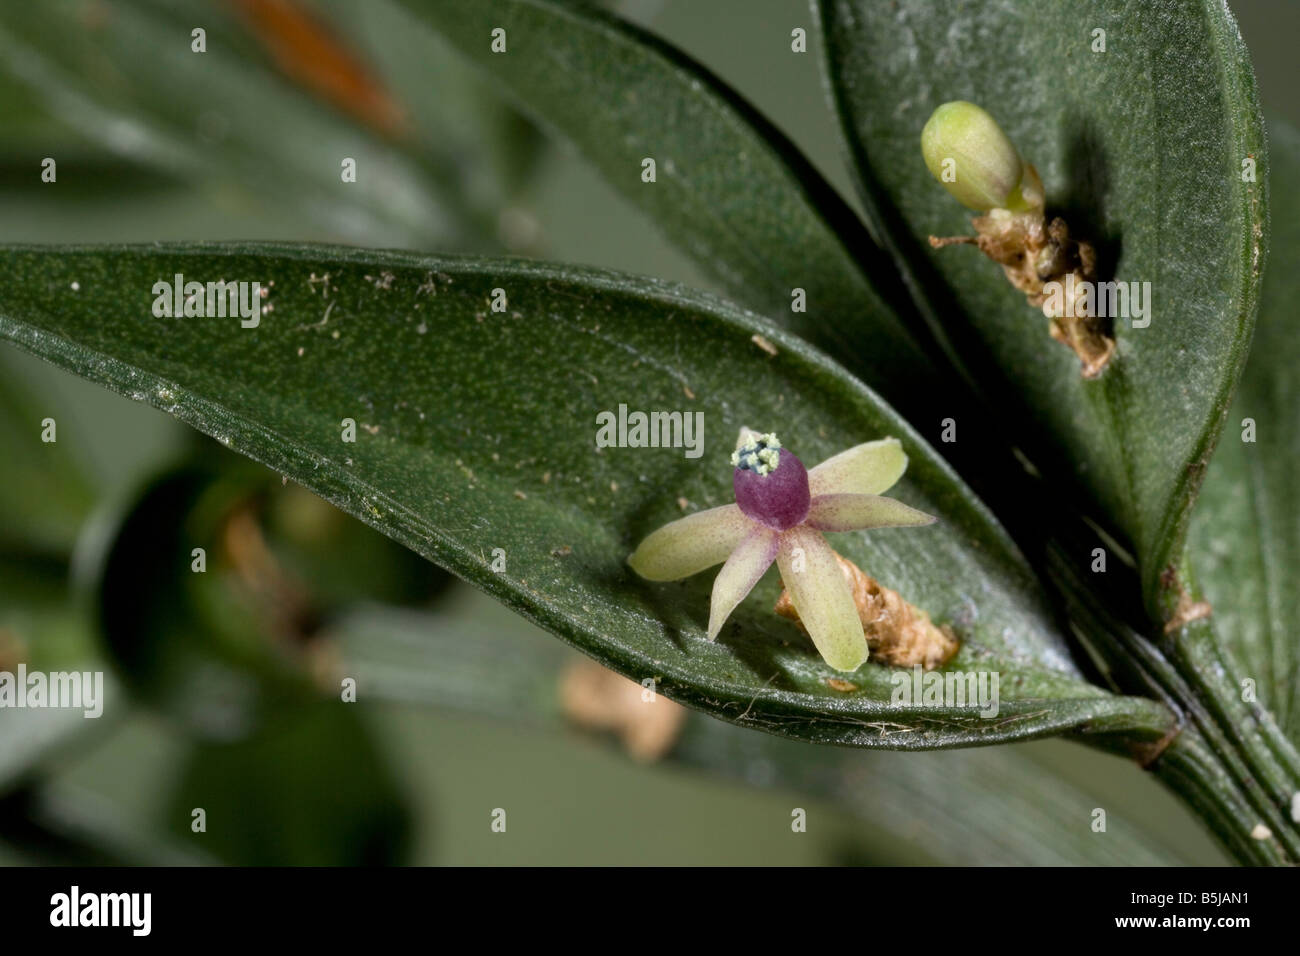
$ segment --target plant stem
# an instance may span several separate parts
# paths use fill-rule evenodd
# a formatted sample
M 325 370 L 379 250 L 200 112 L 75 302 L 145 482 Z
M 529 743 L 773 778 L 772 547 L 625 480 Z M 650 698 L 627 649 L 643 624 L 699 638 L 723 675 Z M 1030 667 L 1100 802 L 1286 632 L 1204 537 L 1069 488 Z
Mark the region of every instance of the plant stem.
M 1253 837 L 1249 823 L 1253 816 L 1252 807 L 1242 799 L 1237 780 L 1227 772 L 1214 750 L 1194 728 L 1184 727 L 1151 767 L 1160 779 L 1191 806 L 1231 853 L 1242 863 L 1258 865 L 1280 865 L 1296 862 L 1274 839 L 1263 840 Z
M 1166 637 L 1164 652 L 1186 682 L 1205 715 L 1218 728 L 1223 743 L 1240 762 L 1240 782 L 1258 809 L 1261 823 L 1272 832 L 1272 837 L 1287 849 L 1291 863 L 1300 862 L 1300 827 L 1291 817 L 1292 800 L 1300 788 L 1300 759 L 1291 745 L 1278 730 L 1271 714 L 1257 705 L 1249 705 L 1241 699 L 1240 684 L 1220 646 L 1210 622 L 1202 619 L 1190 623 Z
M 1131 747 L 1131 753 L 1197 810 L 1230 851 L 1243 863 L 1300 863 L 1300 830 L 1289 816 L 1292 796 L 1300 787 L 1300 760 L 1267 711 L 1241 702 L 1236 684 L 1208 620 L 1192 621 L 1168 636 L 1158 626 L 1147 626 L 1159 636 L 1153 639 L 1121 618 L 1117 609 L 1125 607 L 1112 592 L 1099 596 L 1096 582 L 1086 581 L 1070 558 L 1078 546 L 1054 541 L 1049 549 L 1049 576 L 1064 600 L 1069 614 L 1111 669 L 1110 676 L 1118 688 L 1155 697 L 1177 714 L 1178 726 L 1162 749 Z M 1125 583 L 1136 585 L 1136 576 L 1118 575 L 1116 593 L 1123 593 Z

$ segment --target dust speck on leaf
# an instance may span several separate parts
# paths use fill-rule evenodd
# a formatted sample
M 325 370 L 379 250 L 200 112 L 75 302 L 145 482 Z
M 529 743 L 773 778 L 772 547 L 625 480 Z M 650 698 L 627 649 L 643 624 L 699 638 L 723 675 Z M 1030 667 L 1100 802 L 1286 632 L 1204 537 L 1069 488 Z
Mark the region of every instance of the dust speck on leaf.
M 322 298 L 328 298 L 330 290 L 330 281 L 331 277 L 328 272 L 318 277 L 314 271 L 307 278 L 307 282 L 314 295 L 318 284 L 321 288 Z

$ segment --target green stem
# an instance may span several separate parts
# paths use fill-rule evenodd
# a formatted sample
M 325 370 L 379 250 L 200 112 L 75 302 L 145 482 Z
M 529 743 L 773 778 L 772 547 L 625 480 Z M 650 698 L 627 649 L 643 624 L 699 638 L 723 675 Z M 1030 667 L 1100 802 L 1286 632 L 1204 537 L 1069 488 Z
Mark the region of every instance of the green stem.
M 1291 795 L 1300 789 L 1297 756 L 1263 708 L 1250 709 L 1241 701 L 1229 667 L 1206 620 L 1192 621 L 1175 633 L 1152 640 L 1108 609 L 1124 605 L 1099 597 L 1095 583 L 1085 581 L 1069 557 L 1075 546 L 1054 543 L 1049 551 L 1049 575 L 1064 598 L 1068 612 L 1112 670 L 1110 676 L 1118 688 L 1145 693 L 1160 700 L 1177 715 L 1178 725 L 1163 750 L 1134 748 L 1134 755 L 1201 813 L 1209 826 L 1242 863 L 1300 863 L 1300 829 L 1290 817 Z
M 1252 807 L 1242 799 L 1238 781 L 1226 771 L 1214 748 L 1194 729 L 1185 727 L 1163 752 L 1151 768 L 1164 783 L 1186 800 L 1232 854 L 1242 863 L 1258 865 L 1282 865 L 1296 862 L 1275 840 L 1261 840 L 1254 837 L 1246 822 L 1253 816 Z
M 1300 791 L 1300 757 L 1278 730 L 1270 714 L 1258 705 L 1249 705 L 1241 699 L 1240 685 L 1216 638 L 1209 621 L 1202 619 L 1187 624 L 1166 638 L 1164 651 L 1186 682 L 1195 698 L 1243 766 L 1241 781 L 1258 809 L 1261 823 L 1271 830 L 1274 838 L 1287 848 L 1293 862 L 1300 862 L 1300 826 L 1290 817 L 1294 795 Z

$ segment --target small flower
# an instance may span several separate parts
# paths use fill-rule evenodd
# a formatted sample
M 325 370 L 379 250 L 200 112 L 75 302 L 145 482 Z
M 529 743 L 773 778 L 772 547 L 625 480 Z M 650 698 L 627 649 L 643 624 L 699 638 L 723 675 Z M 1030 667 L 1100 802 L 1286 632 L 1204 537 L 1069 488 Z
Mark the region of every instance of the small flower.
M 801 621 L 826 662 L 839 671 L 854 671 L 869 657 L 868 645 L 850 586 L 822 532 L 930 524 L 937 519 L 880 494 L 898 481 L 908 462 L 899 442 L 892 438 L 861 444 L 838 454 L 809 470 L 773 436 L 742 429 L 732 461 L 735 504 L 721 506 L 674 521 L 650 534 L 627 560 L 635 571 L 649 580 L 668 581 L 688 577 L 724 561 L 713 587 L 707 637 L 713 641 L 729 616 L 775 561 Z

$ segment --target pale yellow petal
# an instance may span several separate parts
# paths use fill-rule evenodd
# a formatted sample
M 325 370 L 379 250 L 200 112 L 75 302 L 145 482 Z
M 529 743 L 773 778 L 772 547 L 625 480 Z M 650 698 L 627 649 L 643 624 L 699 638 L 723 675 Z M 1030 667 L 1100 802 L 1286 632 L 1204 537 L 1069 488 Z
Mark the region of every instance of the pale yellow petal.
M 677 580 L 697 573 L 724 561 L 745 536 L 753 529 L 755 523 L 746 517 L 734 503 L 696 513 L 663 526 L 646 537 L 627 561 L 644 578 L 656 581 Z
M 809 470 L 808 477 L 812 496 L 832 494 L 862 494 L 879 495 L 895 484 L 906 470 L 908 459 L 899 441 L 894 438 L 886 438 L 852 447 L 826 460 Z
M 777 558 L 783 581 L 801 621 L 819 652 L 829 665 L 839 671 L 852 672 L 868 659 L 869 652 L 862 624 L 847 581 L 837 562 L 833 551 L 819 532 L 805 526 L 797 526 L 782 533 Z
M 861 530 L 872 528 L 912 526 L 931 524 L 937 520 L 934 516 L 910 507 L 892 498 L 866 494 L 829 494 L 813 497 L 805 523 L 814 529 L 835 532 Z
M 754 523 L 753 529 L 731 553 L 714 582 L 707 636 L 709 640 L 715 639 L 732 611 L 752 590 L 775 559 L 780 538 L 779 532 Z

